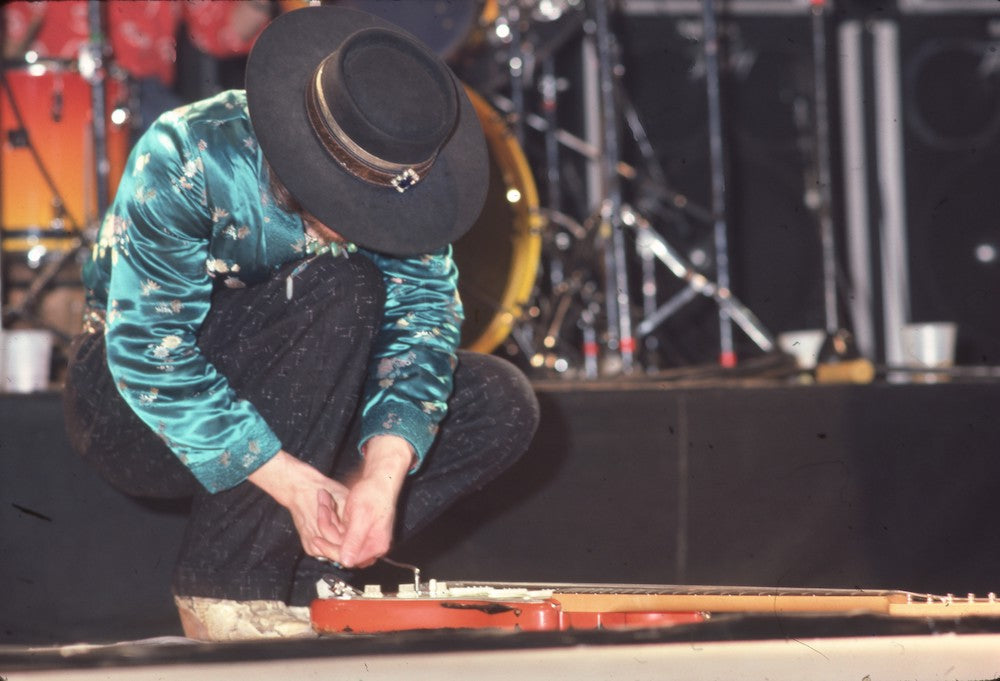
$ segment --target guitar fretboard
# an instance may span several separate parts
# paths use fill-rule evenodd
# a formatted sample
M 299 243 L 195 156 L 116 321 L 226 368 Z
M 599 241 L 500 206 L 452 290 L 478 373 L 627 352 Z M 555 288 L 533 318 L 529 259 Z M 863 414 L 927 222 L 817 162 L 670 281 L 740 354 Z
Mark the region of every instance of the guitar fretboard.
M 611 611 L 659 610 L 725 612 L 865 612 L 904 616 L 1000 616 L 1000 602 L 992 592 L 982 599 L 970 593 L 964 596 L 925 594 L 902 590 L 874 590 L 795 588 L 741 586 L 691 585 L 494 582 L 449 582 L 449 588 L 459 589 L 477 587 L 534 591 L 549 590 L 566 610 Z

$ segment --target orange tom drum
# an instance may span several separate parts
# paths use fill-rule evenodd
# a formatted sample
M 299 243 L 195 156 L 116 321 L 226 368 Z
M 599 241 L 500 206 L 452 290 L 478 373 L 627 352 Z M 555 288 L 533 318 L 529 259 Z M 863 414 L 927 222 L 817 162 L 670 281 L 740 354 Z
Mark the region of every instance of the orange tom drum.
M 485 353 L 492 352 L 508 336 L 533 290 L 540 259 L 542 221 L 539 213 L 537 190 L 526 159 L 516 139 L 495 110 L 475 92 L 465 87 L 483 127 L 488 146 L 491 175 L 487 198 L 479 219 L 465 235 L 454 244 L 454 255 L 459 271 L 459 291 L 463 301 L 466 319 L 462 329 L 461 347 Z
M 74 335 L 81 327 L 84 299 L 79 260 L 74 252 L 81 243 L 81 231 L 96 227 L 99 220 L 91 86 L 75 69 L 72 62 L 49 60 L 32 64 L 19 63 L 0 72 L 0 247 L 3 258 L 3 308 L 15 314 L 12 325 L 19 328 L 44 327 L 56 332 L 60 342 Z M 129 122 L 111 123 L 111 112 L 125 107 L 128 90 L 124 78 L 107 77 L 106 83 L 106 137 L 109 199 L 114 194 L 129 151 Z
M 24 256 L 37 265 L 39 257 L 46 252 L 71 250 L 77 242 L 75 231 L 94 224 L 101 218 L 97 214 L 96 166 L 92 125 L 91 85 L 66 62 L 40 62 L 4 69 L 0 96 L 0 191 L 3 252 L 8 255 Z M 113 194 L 125 163 L 129 147 L 129 129 L 127 121 L 116 125 L 108 119 L 106 140 L 109 169 L 109 199 Z M 114 109 L 124 104 L 128 89 L 122 79 L 106 78 L 106 112 L 109 117 Z M 55 190 L 45 178 L 50 177 Z

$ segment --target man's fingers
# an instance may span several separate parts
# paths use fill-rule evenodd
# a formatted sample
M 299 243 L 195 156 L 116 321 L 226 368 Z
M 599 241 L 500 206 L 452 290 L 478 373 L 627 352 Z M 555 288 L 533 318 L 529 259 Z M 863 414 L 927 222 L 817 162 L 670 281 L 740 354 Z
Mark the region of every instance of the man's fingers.
M 389 550 L 390 537 L 383 527 L 385 519 L 376 509 L 362 504 L 350 506 L 345 516 L 346 530 L 340 551 L 343 564 L 353 567 L 363 567 L 371 564 L 376 559 Z
M 347 530 L 340 548 L 341 562 L 347 566 L 363 568 L 369 566 L 388 551 L 391 543 L 391 527 L 384 527 L 385 519 L 370 509 L 366 509 L 363 513 L 352 513 L 347 520 Z
M 372 526 L 371 519 L 368 515 L 355 513 L 348 519 L 346 531 L 343 536 L 343 541 L 340 549 L 341 563 L 346 566 L 351 567 L 355 566 L 364 543 Z
M 339 540 L 343 535 L 345 531 L 345 527 L 339 516 L 336 500 L 328 491 L 321 489 L 317 491 L 317 499 L 318 507 L 317 518 L 318 528 L 321 535 L 332 540 L 334 539 Z

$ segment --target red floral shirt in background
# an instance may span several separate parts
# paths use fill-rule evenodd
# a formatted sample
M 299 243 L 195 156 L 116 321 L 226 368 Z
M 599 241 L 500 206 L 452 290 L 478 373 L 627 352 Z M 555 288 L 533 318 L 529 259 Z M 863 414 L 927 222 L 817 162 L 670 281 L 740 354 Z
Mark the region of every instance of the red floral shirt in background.
M 267 3 L 209 0 L 110 0 L 100 3 L 114 62 L 135 78 L 155 77 L 172 86 L 175 76 L 176 46 L 175 35 L 183 22 L 193 43 L 201 50 L 215 57 L 228 57 L 246 54 L 268 18 Z M 21 51 L 32 50 L 45 58 L 75 59 L 90 38 L 88 0 L 63 0 L 44 2 L 10 2 L 3 6 L 7 47 L 20 46 Z

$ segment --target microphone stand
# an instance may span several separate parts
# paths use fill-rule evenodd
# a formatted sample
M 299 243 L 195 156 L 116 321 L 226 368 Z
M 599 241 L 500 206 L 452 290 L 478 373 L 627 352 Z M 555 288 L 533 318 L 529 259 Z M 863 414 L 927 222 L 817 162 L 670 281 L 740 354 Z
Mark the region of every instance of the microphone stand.
M 637 338 L 645 338 L 648 347 L 651 331 L 699 295 L 712 299 L 717 304 L 720 327 L 720 365 L 729 369 L 736 364 L 732 327 L 733 322 L 765 353 L 775 349 L 775 340 L 756 315 L 732 293 L 729 283 L 725 159 L 722 125 L 718 32 L 712 0 L 703 0 L 704 53 L 706 62 L 706 86 L 708 99 L 712 196 L 711 210 L 706 210 L 690 203 L 687 198 L 671 191 L 662 172 L 655 162 L 655 153 L 649 143 L 637 114 L 623 97 L 626 119 L 647 162 L 647 169 L 654 183 L 644 185 L 644 190 L 703 221 L 712 223 L 717 270 L 715 281 L 702 274 L 689 262 L 638 212 L 626 205 L 622 213 L 624 224 L 635 231 L 637 246 L 644 270 L 644 290 L 649 289 L 655 297 L 655 282 L 650 271 L 652 259 L 659 260 L 673 275 L 686 284 L 683 289 L 657 308 L 651 295 L 644 299 L 644 318 L 635 328 Z

